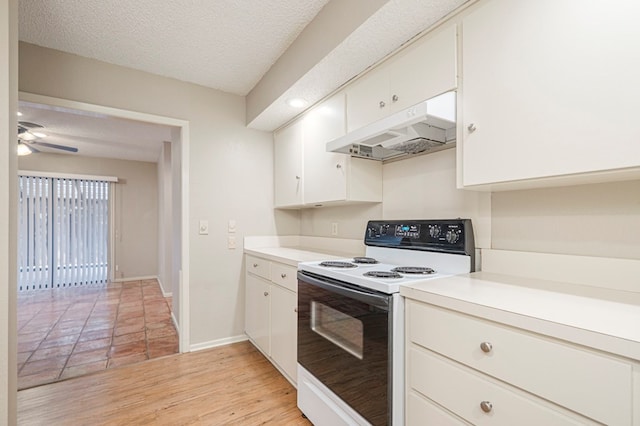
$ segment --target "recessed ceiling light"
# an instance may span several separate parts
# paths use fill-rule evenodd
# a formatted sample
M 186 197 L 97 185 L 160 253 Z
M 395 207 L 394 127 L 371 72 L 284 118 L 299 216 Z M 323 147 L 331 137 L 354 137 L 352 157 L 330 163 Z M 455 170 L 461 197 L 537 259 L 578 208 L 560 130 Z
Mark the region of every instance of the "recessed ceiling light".
M 292 98 L 287 101 L 288 105 L 295 108 L 302 108 L 308 105 L 308 101 L 304 99 L 300 98 Z
M 39 132 L 32 132 L 32 134 L 38 138 L 43 138 L 47 137 L 47 135 L 43 133 Z

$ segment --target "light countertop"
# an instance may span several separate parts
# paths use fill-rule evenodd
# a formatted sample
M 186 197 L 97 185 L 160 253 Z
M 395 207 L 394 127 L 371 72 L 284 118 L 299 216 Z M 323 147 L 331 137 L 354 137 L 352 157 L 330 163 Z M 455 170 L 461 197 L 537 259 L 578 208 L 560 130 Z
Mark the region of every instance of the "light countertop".
M 401 296 L 491 320 L 538 333 L 580 344 L 640 361 L 640 293 L 607 289 L 485 272 L 477 272 L 469 274 L 418 282 L 401 288 Z
M 347 255 L 335 255 L 317 251 L 313 249 L 298 247 L 262 247 L 250 249 L 246 248 L 244 250 L 245 254 L 251 255 L 286 264 L 297 267 L 298 263 L 302 262 L 335 259 L 347 257 Z

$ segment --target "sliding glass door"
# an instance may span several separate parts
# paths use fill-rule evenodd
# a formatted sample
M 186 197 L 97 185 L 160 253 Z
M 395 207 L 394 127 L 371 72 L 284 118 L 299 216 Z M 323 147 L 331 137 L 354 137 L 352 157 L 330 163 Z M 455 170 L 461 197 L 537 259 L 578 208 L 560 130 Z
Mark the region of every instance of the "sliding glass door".
M 18 247 L 18 290 L 27 290 L 69 287 L 106 282 L 108 277 L 109 205 L 109 181 L 32 176 L 19 176 Z

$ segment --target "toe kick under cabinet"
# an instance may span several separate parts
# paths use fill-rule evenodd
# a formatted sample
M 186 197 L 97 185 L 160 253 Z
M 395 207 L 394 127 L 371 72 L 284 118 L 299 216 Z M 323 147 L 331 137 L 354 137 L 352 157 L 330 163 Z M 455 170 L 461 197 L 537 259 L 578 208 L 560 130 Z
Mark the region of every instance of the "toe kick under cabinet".
M 640 425 L 639 412 L 633 413 L 638 395 L 638 365 L 632 361 L 514 327 L 414 300 L 408 300 L 406 313 L 407 329 L 406 341 L 407 387 L 406 401 L 407 425 L 435 424 L 440 425 L 582 425 L 588 424 Z
M 292 266 L 257 257 L 245 255 L 246 271 L 245 280 L 246 292 L 245 331 L 251 341 L 285 376 L 291 383 L 296 384 L 297 354 L 297 268 Z

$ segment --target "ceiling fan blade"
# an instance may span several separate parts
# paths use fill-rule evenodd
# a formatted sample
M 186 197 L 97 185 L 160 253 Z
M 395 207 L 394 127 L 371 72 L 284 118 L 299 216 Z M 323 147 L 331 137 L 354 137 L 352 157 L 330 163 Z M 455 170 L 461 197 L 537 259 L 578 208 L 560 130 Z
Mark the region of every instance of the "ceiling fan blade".
M 28 130 L 44 128 L 45 127 L 39 124 L 26 121 L 18 121 L 19 127 L 22 127 Z
M 24 144 L 27 145 L 30 150 L 34 153 L 39 153 L 43 151 L 39 150 L 36 148 L 31 144 Z
M 29 143 L 30 146 L 35 145 L 37 145 L 50 148 L 64 150 L 70 152 L 78 152 L 78 148 L 67 146 L 54 144 L 45 142 L 33 141 Z

